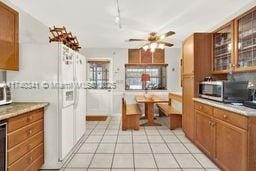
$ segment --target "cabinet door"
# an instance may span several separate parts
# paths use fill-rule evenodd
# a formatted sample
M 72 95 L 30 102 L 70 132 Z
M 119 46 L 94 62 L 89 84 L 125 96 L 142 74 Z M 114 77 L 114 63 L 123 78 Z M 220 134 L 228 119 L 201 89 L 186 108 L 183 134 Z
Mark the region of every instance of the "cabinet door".
M 139 64 L 141 59 L 140 58 L 140 51 L 142 50 L 138 49 L 129 49 L 128 52 L 128 63 L 133 64 Z
M 194 97 L 194 76 L 183 76 L 183 113 L 182 121 L 183 123 L 183 128 L 186 134 L 189 138 L 193 139 L 194 135 L 194 111 L 193 102 L 192 98 Z
M 1 20 L 0 29 L 0 69 L 9 70 L 18 70 L 19 61 L 18 40 L 18 13 L 1 2 L 0 3 L 0 22 Z
M 243 171 L 247 170 L 247 138 L 247 132 L 244 130 L 237 127 L 231 125 L 225 122 L 218 120 L 216 120 L 214 131 L 215 138 L 214 141 L 214 147 L 215 151 L 214 155 L 214 159 L 224 170 L 231 171 Z
M 236 55 L 237 59 L 236 60 L 236 70 L 256 70 L 256 8 L 254 8 L 240 17 L 236 20 L 236 25 L 235 30 L 236 28 L 236 35 L 235 33 L 236 39 Z
M 143 48 L 141 51 L 141 63 L 144 64 L 151 64 L 152 62 L 152 54 L 150 50 L 145 51 Z
M 195 110 L 195 141 L 198 146 L 206 153 L 210 156 L 212 155 L 213 147 L 213 135 L 212 118 L 208 115 L 203 113 Z
M 233 50 L 233 22 L 230 23 L 219 29 L 215 32 L 213 34 L 213 64 L 212 68 L 214 73 L 227 73 L 231 66 L 232 66 Z
M 158 64 L 163 64 L 165 61 L 164 57 L 165 59 L 165 51 L 162 49 L 156 49 L 154 53 L 153 54 L 153 63 Z
M 182 51 L 183 55 L 183 74 L 193 74 L 194 72 L 194 36 L 192 35 L 183 42 L 183 53 Z

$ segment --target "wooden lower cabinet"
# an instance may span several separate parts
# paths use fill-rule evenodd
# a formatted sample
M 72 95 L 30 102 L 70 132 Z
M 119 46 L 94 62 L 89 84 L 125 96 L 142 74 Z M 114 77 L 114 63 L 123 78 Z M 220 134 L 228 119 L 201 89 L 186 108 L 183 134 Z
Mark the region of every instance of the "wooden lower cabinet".
M 39 109 L 26 113 L 25 113 L 7 120 L 8 125 L 7 132 L 7 161 L 8 171 L 36 171 L 40 169 L 44 162 L 44 109 Z
M 256 171 L 256 150 L 255 146 L 256 142 L 256 117 L 246 117 L 239 114 L 220 109 L 210 106 L 212 110 L 209 107 L 209 105 L 205 105 L 201 103 L 195 102 L 195 136 L 194 143 L 206 154 L 224 171 Z
M 195 143 L 209 156 L 211 156 L 213 152 L 213 134 L 212 119 L 211 117 L 205 114 L 198 111 L 195 111 Z
M 214 159 L 219 166 L 225 170 L 232 171 L 246 171 L 247 169 L 247 131 L 222 121 L 218 120 L 215 121 L 214 130 L 214 145 L 215 149 L 214 154 Z

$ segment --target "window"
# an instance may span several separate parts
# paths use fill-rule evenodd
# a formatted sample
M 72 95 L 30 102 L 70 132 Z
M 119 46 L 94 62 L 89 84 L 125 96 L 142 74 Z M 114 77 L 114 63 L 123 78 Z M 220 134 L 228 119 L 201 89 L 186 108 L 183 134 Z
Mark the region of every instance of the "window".
M 95 89 L 103 89 L 107 88 L 108 83 L 109 79 L 109 62 L 101 61 L 89 61 L 89 75 L 88 80 L 90 84 L 89 84 L 90 86 L 88 87 Z
M 128 90 L 142 90 L 146 89 L 151 90 L 166 90 L 167 88 L 167 84 L 166 69 L 167 65 L 135 65 L 127 64 L 125 67 L 126 80 L 125 81 L 125 89 Z M 145 86 L 143 86 L 142 78 L 141 78 L 143 74 L 145 74 L 149 75 L 149 81 L 147 81 Z

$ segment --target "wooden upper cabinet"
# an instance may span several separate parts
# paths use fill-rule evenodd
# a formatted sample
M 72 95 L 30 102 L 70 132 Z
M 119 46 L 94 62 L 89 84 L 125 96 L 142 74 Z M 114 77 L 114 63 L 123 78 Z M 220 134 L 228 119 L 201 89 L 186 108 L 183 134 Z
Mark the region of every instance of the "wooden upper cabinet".
M 194 74 L 194 35 L 192 35 L 186 39 L 183 44 L 183 50 L 182 48 L 183 58 L 183 74 Z
M 153 54 L 153 63 L 159 64 L 157 63 L 161 64 L 165 63 L 165 51 L 162 49 L 156 49 L 156 50 Z
M 165 50 L 163 49 L 155 49 L 157 50 L 153 53 L 149 51 L 151 50 L 144 51 L 143 49 L 129 49 L 128 52 L 128 63 L 131 64 L 164 64 L 165 62 Z
M 214 32 L 212 36 L 213 38 L 213 42 L 212 59 L 213 57 L 212 67 L 213 73 L 227 73 L 232 65 L 233 61 L 232 60 L 234 56 L 233 46 L 234 48 L 233 41 L 234 34 L 233 31 L 233 22 L 231 22 L 224 26 Z
M 152 62 L 152 52 L 151 54 L 150 50 L 145 51 L 145 50 L 142 49 L 141 52 L 141 63 L 146 64 L 151 64 Z
M 140 53 L 140 49 L 129 49 L 128 52 L 128 63 L 133 64 L 141 63 L 140 62 L 141 58 Z
M 19 45 L 18 41 L 19 21 L 19 16 L 18 12 L 17 12 L 1 2 L 0 3 L 0 23 L 1 21 L 0 28 L 0 69 L 7 70 L 18 70 L 19 68 Z
M 236 69 L 237 71 L 241 71 L 256 70 L 256 7 L 255 7 L 239 17 L 235 20 L 235 42 L 236 54 L 235 63 Z

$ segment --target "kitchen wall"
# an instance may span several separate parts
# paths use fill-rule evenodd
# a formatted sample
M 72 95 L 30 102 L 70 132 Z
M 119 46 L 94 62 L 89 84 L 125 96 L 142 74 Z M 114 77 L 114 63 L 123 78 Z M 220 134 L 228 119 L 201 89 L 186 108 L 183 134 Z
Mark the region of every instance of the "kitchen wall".
M 143 91 L 125 91 L 125 69 L 124 64 L 128 63 L 128 49 L 118 48 L 90 48 L 86 49 L 82 49 L 81 52 L 86 58 L 108 58 L 112 60 L 112 66 L 113 68 L 111 77 L 113 82 L 117 82 L 117 88 L 113 92 L 113 105 L 112 114 L 116 115 L 120 115 L 121 111 L 121 99 L 124 93 L 126 95 L 128 103 L 135 103 L 135 96 L 139 93 L 143 94 Z M 167 71 L 168 75 L 168 84 L 167 82 L 168 90 L 166 91 L 153 91 L 153 93 L 163 97 L 167 98 L 169 91 L 181 91 L 180 82 L 180 68 L 181 48 L 169 48 L 165 50 L 165 60 L 168 65 Z

